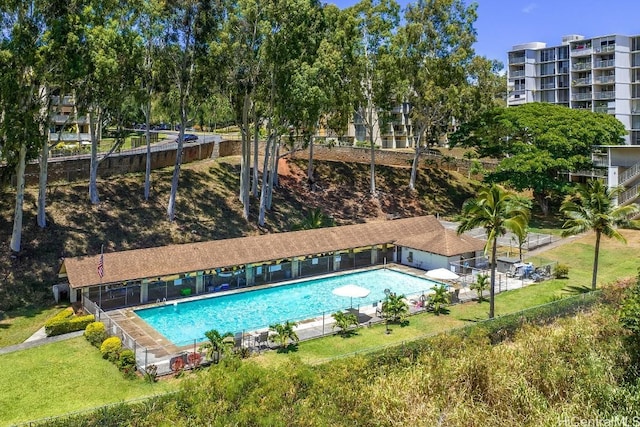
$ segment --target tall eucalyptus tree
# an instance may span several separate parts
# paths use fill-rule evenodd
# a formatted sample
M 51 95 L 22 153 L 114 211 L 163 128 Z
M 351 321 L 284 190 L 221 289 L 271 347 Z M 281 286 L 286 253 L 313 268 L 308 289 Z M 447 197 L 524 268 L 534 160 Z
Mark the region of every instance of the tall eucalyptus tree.
M 46 193 L 48 177 L 48 166 L 50 146 L 61 143 L 63 132 L 58 132 L 57 141 L 49 142 L 49 130 L 54 124 L 64 129 L 69 123 L 71 116 L 61 125 L 53 119 L 62 113 L 63 96 L 71 92 L 70 82 L 74 74 L 73 71 L 79 61 L 80 44 L 81 40 L 75 35 L 81 32 L 80 21 L 77 17 L 78 13 L 78 1 L 61 2 L 42 0 L 35 3 L 43 22 L 42 33 L 42 43 L 39 44 L 42 64 L 40 71 L 42 98 L 48 102 L 42 104 L 42 117 L 49 116 L 51 123 L 47 123 L 43 128 L 42 137 L 43 141 L 39 156 L 39 181 L 37 211 L 37 223 L 40 228 L 46 228 Z M 50 101 L 56 94 L 58 99 L 55 103 Z
M 380 127 L 384 125 L 379 114 L 391 102 L 384 80 L 384 69 L 379 66 L 383 57 L 389 48 L 393 32 L 397 29 L 400 8 L 396 0 L 362 0 L 351 8 L 357 20 L 358 36 L 358 54 L 352 68 L 355 74 L 352 78 L 357 80 L 360 84 L 356 115 L 365 126 L 371 152 L 370 173 L 370 195 L 376 197 L 375 171 L 375 149 Z
M 135 47 L 136 34 L 134 32 L 133 10 L 126 4 L 121 4 L 88 0 L 84 2 L 73 2 L 73 13 L 69 17 L 78 21 L 77 31 L 70 35 L 76 42 L 77 58 L 67 71 L 70 77 L 76 106 L 79 112 L 87 116 L 91 141 L 89 188 L 89 200 L 95 205 L 100 201 L 97 185 L 98 165 L 107 158 L 122 145 L 123 94 L 128 93 L 132 88 L 135 65 L 140 62 Z M 111 122 L 115 123 L 118 128 L 116 141 L 106 153 L 100 155 L 98 151 L 104 128 Z
M 322 82 L 329 104 L 322 118 L 324 125 L 340 137 L 347 133 L 349 123 L 353 118 L 354 110 L 358 105 L 358 94 L 361 86 L 359 78 L 352 72 L 354 64 L 357 62 L 359 42 L 357 17 L 352 9 L 341 10 L 331 4 L 324 7 L 325 37 L 322 41 L 317 56 L 323 80 Z
M 223 54 L 226 54 L 226 64 L 229 70 L 228 87 L 240 127 L 242 142 L 241 166 L 239 198 L 243 206 L 243 217 L 248 220 L 250 203 L 250 189 L 255 198 L 257 194 L 258 170 L 257 163 L 258 137 L 258 129 L 256 104 L 257 91 L 263 77 L 263 67 L 264 61 L 262 48 L 268 25 L 264 10 L 259 2 L 252 0 L 238 0 L 234 5 L 230 14 L 225 31 L 225 46 Z M 253 178 L 251 186 L 251 153 L 252 129 L 254 138 L 253 173 Z
M 323 35 L 322 5 L 316 0 L 270 1 L 265 8 L 270 29 L 265 40 L 265 57 L 269 78 L 268 102 L 269 106 L 268 118 L 270 131 L 265 154 L 258 223 L 264 225 L 266 211 L 270 208 L 272 194 L 277 167 L 280 139 L 281 135 L 287 132 L 290 126 L 303 125 L 300 117 L 307 116 L 306 123 L 316 122 L 319 116 L 318 99 L 312 100 L 305 105 L 305 96 L 313 97 L 321 91 L 310 86 L 310 80 L 317 71 L 312 68 L 316 60 L 317 50 Z
M 43 26 L 39 5 L 34 2 L 0 2 L 0 76 L 0 155 L 7 165 L 7 170 L 15 169 L 16 193 L 13 227 L 10 248 L 14 252 L 20 252 L 22 243 L 23 206 L 25 183 L 25 171 L 27 160 L 36 158 L 39 149 L 45 142 L 48 115 L 47 110 L 47 98 L 41 78 L 42 58 L 41 53 Z
M 167 214 L 169 221 L 173 221 L 175 217 L 175 205 L 179 180 L 179 175 L 182 162 L 184 132 L 188 122 L 192 99 L 199 94 L 193 92 L 194 86 L 203 75 L 202 65 L 207 59 L 211 42 L 218 39 L 222 23 L 225 16 L 225 7 L 224 0 L 172 0 L 164 3 L 165 8 L 163 12 L 165 17 L 164 45 L 166 57 L 165 65 L 169 73 L 169 78 L 176 91 L 180 121 L 180 125 L 174 169 L 171 185 L 171 191 L 167 207 Z
M 145 119 L 145 132 L 146 154 L 144 194 L 145 200 L 149 200 L 151 185 L 151 126 L 152 100 L 159 86 L 158 58 L 160 54 L 162 30 L 162 3 L 157 0 L 149 0 L 133 4 L 137 8 L 135 20 L 140 38 L 142 63 L 138 64 L 136 77 L 137 87 L 134 91 Z
M 470 68 L 474 55 L 472 46 L 476 39 L 473 25 L 477 16 L 475 3 L 468 6 L 461 0 L 419 0 L 407 6 L 404 25 L 399 32 L 397 39 L 401 57 L 398 63 L 401 69 L 406 91 L 403 97 L 411 104 L 411 118 L 416 140 L 409 187 L 413 190 L 415 186 L 417 166 L 420 155 L 429 143 L 437 143 L 448 130 L 449 126 L 462 108 L 464 88 L 470 84 Z

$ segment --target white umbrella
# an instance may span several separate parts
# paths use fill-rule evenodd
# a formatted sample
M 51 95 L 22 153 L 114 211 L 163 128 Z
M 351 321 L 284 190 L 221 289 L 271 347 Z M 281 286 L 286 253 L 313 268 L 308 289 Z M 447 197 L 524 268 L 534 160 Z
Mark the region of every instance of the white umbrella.
M 424 274 L 426 277 L 437 280 L 456 280 L 460 278 L 457 274 L 445 268 L 436 268 L 438 269 L 431 270 Z
M 331 292 L 335 295 L 343 297 L 351 297 L 351 306 L 353 305 L 352 302 L 353 298 L 364 298 L 370 294 L 370 290 L 353 284 L 349 284 L 335 289 Z

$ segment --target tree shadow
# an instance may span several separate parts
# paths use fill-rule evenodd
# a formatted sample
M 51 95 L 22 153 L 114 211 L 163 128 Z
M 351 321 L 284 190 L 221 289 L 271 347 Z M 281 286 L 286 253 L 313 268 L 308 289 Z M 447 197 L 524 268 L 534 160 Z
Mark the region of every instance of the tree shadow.
M 276 352 L 280 354 L 284 354 L 297 353 L 299 349 L 298 343 L 292 343 L 294 344 L 289 344 L 283 347 L 281 347 L 277 348 Z

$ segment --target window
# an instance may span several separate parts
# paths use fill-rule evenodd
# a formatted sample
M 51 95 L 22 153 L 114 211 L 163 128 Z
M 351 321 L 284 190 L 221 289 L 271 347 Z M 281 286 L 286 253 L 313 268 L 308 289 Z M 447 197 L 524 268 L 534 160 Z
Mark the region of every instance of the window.
M 555 49 L 551 48 L 552 49 L 545 49 L 540 52 L 540 62 L 545 62 L 554 61 L 555 59 Z
M 551 63 L 547 64 L 541 64 L 540 67 L 540 75 L 542 76 L 555 74 L 555 65 L 554 63 Z
M 569 57 L 569 50 L 568 46 L 563 46 L 558 48 L 558 59 L 562 60 L 570 58 Z
M 553 103 L 555 102 L 555 92 L 553 91 L 544 91 L 540 92 L 540 102 L 544 102 Z
M 565 60 L 566 61 L 560 61 L 558 64 L 558 72 L 561 74 L 565 74 L 569 73 L 569 61 Z
M 525 79 L 518 79 L 514 81 L 514 90 L 517 91 L 524 91 L 525 89 Z
M 569 87 L 569 76 L 567 75 L 563 75 L 565 76 L 559 76 L 558 79 L 558 83 L 557 87 L 560 88 L 564 88 Z
M 543 77 L 541 80 L 541 89 L 551 89 L 555 88 L 555 77 Z

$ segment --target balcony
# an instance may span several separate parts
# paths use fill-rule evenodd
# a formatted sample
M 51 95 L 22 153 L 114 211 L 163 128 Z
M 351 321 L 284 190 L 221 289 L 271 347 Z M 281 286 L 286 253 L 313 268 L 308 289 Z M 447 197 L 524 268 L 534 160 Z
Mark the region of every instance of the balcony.
M 576 71 L 589 70 L 591 69 L 591 63 L 589 62 L 580 62 L 578 63 L 574 63 L 572 66 L 572 70 Z
M 607 153 L 599 152 L 596 152 L 592 153 L 592 162 L 595 168 L 608 168 L 609 164 L 608 158 L 608 154 Z
M 594 68 L 611 68 L 615 66 L 615 59 L 612 59 L 608 60 L 596 61 L 594 64 Z
M 616 46 L 614 45 L 604 45 L 602 46 L 596 47 L 594 50 L 595 53 L 604 53 L 611 52 L 615 51 Z
M 61 96 L 63 97 L 57 96 L 51 96 L 51 101 L 52 105 L 60 105 L 73 106 L 75 102 L 73 96 Z
M 572 80 L 572 86 L 578 86 L 591 85 L 592 81 L 590 77 L 585 77 L 587 78 L 581 78 Z
M 572 57 L 576 56 L 580 56 L 591 55 L 593 51 L 591 45 L 589 44 L 580 44 L 572 46 L 571 51 L 570 53 Z
M 525 75 L 525 71 L 523 70 L 519 70 L 517 71 L 513 71 L 509 72 L 509 78 L 517 78 L 524 77 Z
M 526 62 L 526 58 L 523 54 L 522 56 L 514 56 L 509 58 L 509 64 L 522 64 Z
M 91 141 L 90 134 L 86 133 L 80 133 L 80 134 L 69 132 L 63 132 L 62 134 L 54 133 L 49 133 L 49 141 L 53 142 L 59 140 L 62 142 L 78 142 L 79 140 L 84 142 L 87 141 Z
M 615 113 L 615 108 L 613 107 L 605 107 L 599 106 L 601 107 L 594 107 L 594 112 L 598 113 L 602 113 L 614 115 Z
M 51 122 L 57 125 L 61 125 L 65 124 L 70 123 L 73 121 L 73 117 L 69 115 L 59 114 L 55 114 L 50 117 Z
M 595 78 L 595 83 L 600 84 L 614 83 L 615 81 L 615 75 L 609 75 L 605 76 L 599 76 Z
M 596 92 L 595 95 L 595 99 L 615 99 L 615 91 L 604 91 L 600 92 Z
M 586 93 L 580 93 L 572 94 L 572 97 L 571 97 L 573 101 L 578 101 L 591 100 L 592 98 L 592 93 L 590 92 Z
M 397 114 L 407 114 L 409 111 L 409 105 L 407 104 L 402 104 L 404 105 L 400 105 L 393 107 L 392 112 L 392 113 Z

